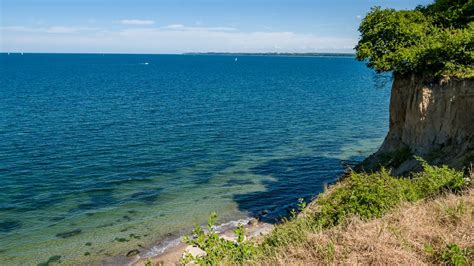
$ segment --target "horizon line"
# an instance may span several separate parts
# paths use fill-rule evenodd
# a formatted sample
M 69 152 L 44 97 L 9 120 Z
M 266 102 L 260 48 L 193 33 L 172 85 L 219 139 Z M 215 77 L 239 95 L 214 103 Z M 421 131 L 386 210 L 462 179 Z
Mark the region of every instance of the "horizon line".
M 355 56 L 357 53 L 345 52 L 191 52 L 169 53 L 135 53 L 131 52 L 127 53 L 117 52 L 38 52 L 24 51 L 26 52 L 18 51 L 0 51 L 0 54 L 79 54 L 102 55 L 351 55 Z

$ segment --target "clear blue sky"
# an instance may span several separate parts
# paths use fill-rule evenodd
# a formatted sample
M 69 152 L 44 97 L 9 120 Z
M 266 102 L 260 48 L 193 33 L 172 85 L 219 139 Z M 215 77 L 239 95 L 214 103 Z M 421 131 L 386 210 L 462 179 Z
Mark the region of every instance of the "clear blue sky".
M 361 18 L 369 11 L 371 7 L 376 5 L 401 9 L 413 8 L 417 5 L 431 3 L 433 0 L 393 0 L 389 1 L 375 0 L 233 0 L 111 0 L 1 0 L 0 51 L 5 52 L 87 52 L 110 53 L 170 53 L 215 51 L 216 52 L 351 52 L 358 38 L 357 28 Z

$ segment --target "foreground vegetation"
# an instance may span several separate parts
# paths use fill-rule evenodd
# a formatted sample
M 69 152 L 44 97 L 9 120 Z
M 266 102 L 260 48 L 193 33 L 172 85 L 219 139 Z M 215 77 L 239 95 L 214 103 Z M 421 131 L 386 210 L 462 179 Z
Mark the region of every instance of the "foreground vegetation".
M 469 184 L 471 176 L 444 166 L 431 166 L 421 160 L 425 171 L 413 174 L 410 178 L 399 178 L 391 176 L 385 169 L 375 173 L 350 173 L 342 180 L 318 196 L 316 200 L 307 206 L 300 201 L 300 213 L 276 226 L 270 234 L 260 239 L 245 242 L 243 226 L 236 229 L 237 241 L 231 241 L 220 238 L 213 228 L 216 217 L 213 213 L 210 218 L 207 233 L 200 227 L 196 227 L 193 237 L 185 240 L 188 244 L 196 246 L 206 252 L 206 256 L 194 256 L 187 254 L 181 262 L 185 264 L 192 261 L 200 265 L 233 264 L 256 264 L 321 263 L 352 262 L 369 262 L 388 263 L 445 263 L 457 265 L 465 265 L 473 262 L 474 248 L 472 232 L 473 227 L 474 193 Z M 396 251 L 386 248 L 387 257 L 382 257 L 383 247 L 386 243 L 385 238 L 395 243 Z M 438 202 L 432 199 L 451 193 L 456 193 Z M 459 232 L 463 237 L 455 237 Z M 403 256 L 404 251 L 409 257 Z

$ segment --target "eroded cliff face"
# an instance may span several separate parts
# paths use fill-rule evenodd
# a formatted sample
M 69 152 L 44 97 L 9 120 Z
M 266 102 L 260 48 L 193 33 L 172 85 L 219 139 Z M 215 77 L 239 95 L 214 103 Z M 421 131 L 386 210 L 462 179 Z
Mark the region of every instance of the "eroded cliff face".
M 461 168 L 468 165 L 474 158 L 474 79 L 453 79 L 436 82 L 428 82 L 422 77 L 414 75 L 407 76 L 395 75 L 393 83 L 390 104 L 390 120 L 389 131 L 381 147 L 376 153 L 365 160 L 360 167 L 370 170 L 381 164 L 385 164 L 393 169 L 394 174 L 402 174 L 407 171 L 414 170 L 419 167 L 416 160 L 410 159 L 410 154 L 419 155 L 434 164 L 447 164 L 456 168 Z

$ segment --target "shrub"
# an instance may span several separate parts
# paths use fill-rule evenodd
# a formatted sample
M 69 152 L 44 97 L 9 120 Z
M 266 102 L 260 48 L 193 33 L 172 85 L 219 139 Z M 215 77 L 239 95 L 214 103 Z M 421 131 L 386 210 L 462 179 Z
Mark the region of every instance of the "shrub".
M 331 192 L 317 199 L 316 203 L 319 209 L 314 218 L 316 223 L 323 228 L 339 224 L 349 215 L 357 215 L 364 219 L 369 219 L 375 217 L 379 217 L 388 210 L 394 206 L 407 199 L 407 195 L 412 195 L 414 192 L 408 193 L 407 191 L 413 188 L 409 187 L 410 180 L 402 179 L 398 179 L 391 176 L 388 171 L 383 168 L 380 171 L 372 174 L 352 172 L 348 178 L 339 186 L 334 188 Z
M 427 162 L 422 159 L 418 157 L 417 159 L 420 161 L 423 167 L 423 171 L 419 173 L 414 174 L 413 183 L 420 197 L 427 197 L 439 193 L 439 191 L 443 189 L 454 190 L 459 190 L 465 185 L 466 181 L 463 172 L 452 169 L 446 166 L 430 166 Z
M 379 217 L 395 206 L 404 201 L 412 202 L 438 193 L 444 189 L 457 190 L 461 188 L 465 182 L 463 173 L 449 168 L 445 166 L 440 167 L 428 165 L 424 160 L 417 158 L 421 161 L 424 171 L 413 175 L 412 179 L 392 177 L 387 170 L 383 168 L 378 172 L 370 174 L 352 172 L 348 178 L 339 186 L 334 188 L 331 193 L 322 196 L 317 199 L 316 203 L 320 209 L 316 214 L 315 218 L 316 222 L 322 227 L 326 227 L 336 225 L 340 223 L 349 215 L 356 215 L 364 219 Z
M 193 261 L 199 265 L 217 265 L 225 258 L 235 263 L 241 264 L 245 260 L 251 259 L 255 252 L 255 247 L 251 242 L 245 241 L 244 233 L 244 229 L 242 225 L 239 225 L 234 232 L 237 238 L 236 242 L 230 241 L 219 237 L 218 233 L 214 229 L 217 218 L 217 213 L 211 213 L 207 224 L 208 233 L 204 232 L 203 228 L 197 225 L 193 231 L 194 237 L 184 237 L 183 242 L 189 245 L 196 246 L 205 252 L 205 256 L 194 256 L 188 253 L 184 256 L 181 262 L 183 265 Z

